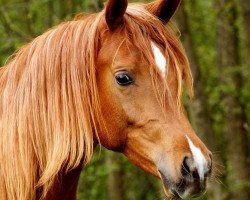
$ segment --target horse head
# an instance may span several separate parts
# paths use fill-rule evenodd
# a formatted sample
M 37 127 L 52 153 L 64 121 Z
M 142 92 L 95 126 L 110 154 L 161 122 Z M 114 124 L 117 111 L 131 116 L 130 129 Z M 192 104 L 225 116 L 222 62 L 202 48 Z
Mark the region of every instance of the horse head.
M 128 6 L 127 0 L 109 0 L 105 10 L 105 23 L 100 39 L 101 46 L 98 56 L 97 83 L 104 125 L 98 132 L 98 140 L 105 148 L 124 153 L 130 161 L 140 168 L 162 180 L 167 196 L 175 196 L 181 198 L 201 193 L 206 188 L 206 181 L 211 172 L 212 163 L 210 152 L 195 133 L 190 124 L 180 100 L 182 79 L 186 82 L 191 91 L 192 78 L 186 57 L 178 38 L 169 30 L 165 27 L 175 12 L 180 2 L 176 0 L 159 0 L 152 3 Z
M 180 198 L 198 194 L 205 190 L 206 182 L 211 172 L 212 163 L 211 154 L 195 133 L 190 124 L 181 102 L 182 82 L 185 82 L 190 95 L 192 95 L 192 78 L 187 59 L 178 37 L 169 29 L 165 27 L 175 12 L 180 2 L 179 0 L 160 0 L 147 4 L 133 4 L 128 6 L 127 0 L 109 0 L 104 10 L 97 14 L 90 15 L 83 19 L 76 19 L 62 24 L 46 32 L 21 48 L 5 66 L 0 69 L 0 199 L 75 199 L 77 186 L 82 166 L 90 160 L 95 144 L 99 143 L 108 149 L 125 154 L 130 161 L 147 172 L 161 179 L 167 196 L 173 196 Z

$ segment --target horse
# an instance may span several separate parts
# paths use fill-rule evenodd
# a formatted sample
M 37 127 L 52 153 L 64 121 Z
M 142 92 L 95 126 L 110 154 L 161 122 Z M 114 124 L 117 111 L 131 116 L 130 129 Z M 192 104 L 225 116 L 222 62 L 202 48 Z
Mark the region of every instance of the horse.
M 129 4 L 127 0 L 109 0 L 101 12 L 65 22 L 49 30 L 26 45 L 20 48 L 0 71 L 0 200 L 19 200 L 44 199 L 50 200 L 77 199 L 76 190 L 81 171 L 91 158 L 93 150 L 98 144 L 110 150 L 122 153 L 134 164 L 148 173 L 160 179 L 167 197 L 179 199 L 199 194 L 205 190 L 207 181 L 211 173 L 212 165 L 211 153 L 197 136 L 190 124 L 186 113 L 181 101 L 182 83 L 185 82 L 188 94 L 192 97 L 193 91 L 192 87 L 193 81 L 187 57 L 179 39 L 169 26 L 172 17 L 180 4 L 180 0 L 157 0 L 151 3 Z

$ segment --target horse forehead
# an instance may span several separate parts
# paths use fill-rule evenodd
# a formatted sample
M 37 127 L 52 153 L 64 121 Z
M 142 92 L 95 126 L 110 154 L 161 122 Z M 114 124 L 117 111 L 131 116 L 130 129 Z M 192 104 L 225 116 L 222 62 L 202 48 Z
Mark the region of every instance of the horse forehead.
M 148 62 L 143 55 L 144 54 L 141 49 L 138 49 L 133 43 L 129 42 L 123 38 L 119 37 L 118 36 L 114 37 L 109 36 L 108 38 L 104 44 L 101 50 L 101 57 L 105 60 L 112 60 L 113 62 L 112 64 L 128 67 L 130 66 L 134 66 L 133 68 L 140 66 L 149 64 Z M 167 62 L 165 55 L 164 55 L 162 50 L 157 43 L 153 42 L 153 40 L 149 40 L 149 47 L 151 44 L 151 48 L 156 67 L 158 68 L 163 77 L 165 77 L 166 72 Z M 151 54 L 149 52 L 145 54 L 147 55 Z M 113 39 L 117 39 L 116 41 Z M 147 44 L 144 45 L 147 46 Z M 150 49 L 147 50 L 150 51 Z
M 127 67 L 133 67 L 131 66 L 138 68 L 139 64 L 144 63 L 145 59 L 143 59 L 142 52 L 132 44 L 130 42 L 126 42 L 126 40 L 122 40 L 114 41 L 110 40 L 110 41 L 107 40 L 103 45 L 99 53 L 99 60 L 105 61 L 112 62 L 113 65 L 118 66 L 116 65 Z

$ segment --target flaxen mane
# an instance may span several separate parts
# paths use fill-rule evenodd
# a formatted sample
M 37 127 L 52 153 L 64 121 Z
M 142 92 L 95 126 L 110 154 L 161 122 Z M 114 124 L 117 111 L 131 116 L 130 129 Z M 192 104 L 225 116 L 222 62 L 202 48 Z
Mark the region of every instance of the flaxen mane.
M 37 191 L 41 192 L 40 198 L 44 197 L 56 179 L 60 171 L 64 170 L 66 172 L 76 167 L 82 163 L 86 164 L 91 158 L 94 145 L 94 139 L 98 139 L 97 126 L 101 124 L 101 118 L 96 79 L 96 62 L 100 46 L 101 36 L 108 29 L 105 23 L 104 12 L 95 15 L 91 15 L 83 20 L 77 20 L 64 23 L 38 37 L 18 51 L 10 62 L 0 69 L 0 199 L 13 199 L 24 200 L 33 199 L 38 196 Z M 130 6 L 125 17 L 125 22 L 122 28 L 125 34 L 125 40 L 132 43 L 142 50 L 144 58 L 149 60 L 149 63 L 154 63 L 150 46 L 150 39 L 163 46 L 167 57 L 168 65 L 174 68 L 178 82 L 178 93 L 176 98 L 180 100 L 181 90 L 181 81 L 183 77 L 190 89 L 192 80 L 186 57 L 178 40 L 170 31 L 166 31 L 164 27 L 156 18 L 140 7 Z

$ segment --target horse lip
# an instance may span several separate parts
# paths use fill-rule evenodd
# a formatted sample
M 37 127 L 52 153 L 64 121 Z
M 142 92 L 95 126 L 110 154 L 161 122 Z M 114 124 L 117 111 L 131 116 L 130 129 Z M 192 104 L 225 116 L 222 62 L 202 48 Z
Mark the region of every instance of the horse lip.
M 185 199 L 189 194 L 188 190 L 192 188 L 186 187 L 184 182 L 180 182 L 182 183 L 182 188 L 180 184 L 176 184 L 176 183 L 172 181 L 160 170 L 158 170 L 160 174 L 165 190 L 169 190 L 171 193 L 171 199 L 176 200 Z
M 173 195 L 172 199 L 176 200 L 183 199 L 179 193 L 175 190 L 172 189 L 171 191 Z
M 160 174 L 160 176 L 165 187 L 166 185 L 167 187 L 172 188 L 173 184 L 174 185 L 170 179 L 166 177 L 162 171 L 160 170 L 158 170 Z
M 162 180 L 165 190 L 169 190 L 170 191 L 172 195 L 171 199 L 175 200 L 182 199 L 180 193 L 181 192 L 179 192 L 174 188 L 176 188 L 174 182 L 172 181 L 168 178 L 164 174 L 161 170 L 158 170 L 160 174 L 160 176 Z

